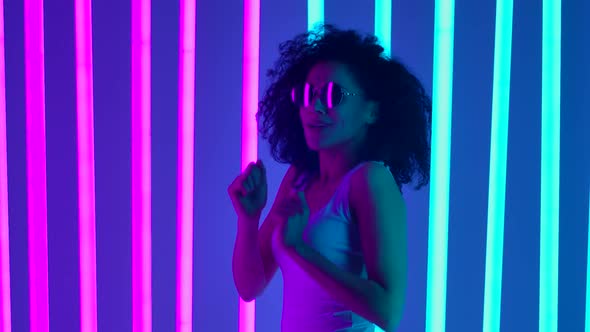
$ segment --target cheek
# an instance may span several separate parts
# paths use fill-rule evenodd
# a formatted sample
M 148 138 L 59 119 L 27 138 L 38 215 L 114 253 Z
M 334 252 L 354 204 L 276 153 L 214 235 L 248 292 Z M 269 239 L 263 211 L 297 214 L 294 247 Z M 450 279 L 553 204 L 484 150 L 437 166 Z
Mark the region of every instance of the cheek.
M 356 135 L 360 131 L 361 131 L 363 126 L 363 122 L 360 116 L 361 115 L 351 112 L 341 114 L 338 118 L 337 123 L 335 128 L 340 133 L 345 136 L 349 136 Z

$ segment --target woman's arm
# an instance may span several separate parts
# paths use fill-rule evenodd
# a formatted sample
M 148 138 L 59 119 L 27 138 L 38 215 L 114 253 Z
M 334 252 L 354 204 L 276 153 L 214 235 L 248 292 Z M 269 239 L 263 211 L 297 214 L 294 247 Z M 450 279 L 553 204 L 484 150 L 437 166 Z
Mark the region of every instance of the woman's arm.
M 278 270 L 278 265 L 274 258 L 272 250 L 272 234 L 278 223 L 274 215 L 277 206 L 284 198 L 290 189 L 292 181 L 296 173 L 295 167 L 290 166 L 286 172 L 280 185 L 272 207 L 259 229 L 258 227 L 259 221 L 258 220 L 238 220 L 238 230 L 234 247 L 232 266 L 234 281 L 239 294 L 242 299 L 248 302 L 253 300 L 262 294 Z

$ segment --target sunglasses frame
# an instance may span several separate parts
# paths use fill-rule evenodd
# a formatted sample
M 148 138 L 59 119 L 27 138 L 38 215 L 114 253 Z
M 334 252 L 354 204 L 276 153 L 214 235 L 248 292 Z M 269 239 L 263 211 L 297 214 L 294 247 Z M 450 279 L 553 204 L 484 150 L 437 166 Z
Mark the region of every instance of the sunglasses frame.
M 320 95 L 320 103 L 329 109 L 341 104 L 344 96 L 364 96 L 360 93 L 354 93 L 349 91 L 341 85 L 332 81 L 330 81 L 324 85 L 320 88 L 312 89 L 313 85 L 305 81 L 304 90 L 303 104 L 297 103 L 295 100 L 295 86 L 291 90 L 291 98 L 292 102 L 298 106 L 309 107 L 310 101 L 317 96 Z M 335 85 L 341 88 L 342 96 L 338 102 L 334 103 L 331 98 L 326 97 L 332 95 L 332 91 Z M 327 89 L 325 94 L 327 103 L 323 103 L 321 94 L 324 89 Z M 310 97 L 310 90 L 311 90 L 312 94 Z

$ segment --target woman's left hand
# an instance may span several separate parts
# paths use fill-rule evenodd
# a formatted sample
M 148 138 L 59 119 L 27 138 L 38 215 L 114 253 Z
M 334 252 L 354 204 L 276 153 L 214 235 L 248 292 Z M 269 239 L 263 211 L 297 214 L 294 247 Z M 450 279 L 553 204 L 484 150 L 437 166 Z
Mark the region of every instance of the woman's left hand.
M 305 196 L 303 191 L 299 191 L 288 196 L 281 206 L 279 212 L 283 219 L 282 227 L 283 241 L 287 248 L 295 248 L 303 243 L 303 233 L 305 228 L 309 221 L 310 211 L 306 201 Z

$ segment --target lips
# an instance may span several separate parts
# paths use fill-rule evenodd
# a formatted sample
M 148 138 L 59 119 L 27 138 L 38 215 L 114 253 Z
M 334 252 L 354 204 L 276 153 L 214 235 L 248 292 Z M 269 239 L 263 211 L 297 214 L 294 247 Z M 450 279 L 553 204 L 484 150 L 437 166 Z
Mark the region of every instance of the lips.
M 328 123 L 314 122 L 316 123 L 308 123 L 307 126 L 317 128 L 330 126 L 330 124 Z

